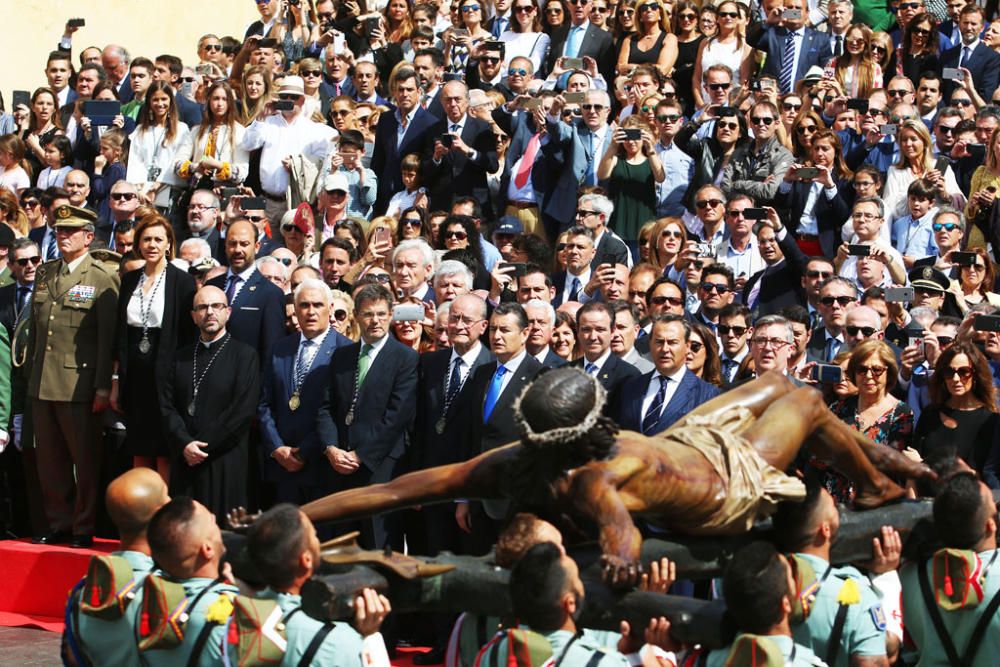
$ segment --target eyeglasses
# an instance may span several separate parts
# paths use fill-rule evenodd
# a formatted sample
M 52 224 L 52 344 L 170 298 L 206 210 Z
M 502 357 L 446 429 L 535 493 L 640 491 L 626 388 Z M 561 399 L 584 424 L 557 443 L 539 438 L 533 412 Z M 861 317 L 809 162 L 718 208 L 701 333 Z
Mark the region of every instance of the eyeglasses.
M 831 307 L 836 303 L 843 307 L 845 307 L 856 301 L 854 297 L 846 296 L 833 297 L 833 296 L 820 298 L 820 303 L 825 306 Z
M 582 112 L 578 107 L 573 109 L 567 109 L 563 110 L 561 115 L 564 117 L 571 116 L 581 116 Z
M 192 83 L 195 81 L 195 77 L 181 77 L 181 81 L 187 83 Z
M 606 107 L 601 104 L 582 104 L 581 108 L 586 111 L 603 111 Z
M 469 237 L 465 231 L 458 230 L 456 231 L 445 231 L 445 238 L 452 239 L 465 240 Z
M 804 105 L 800 104 L 796 104 L 786 102 L 781 104 L 784 111 L 798 111 Z
M 947 126 L 939 125 L 937 130 L 944 134 L 951 135 L 957 131 L 957 127 L 951 127 Z
M 676 92 L 674 91 L 662 91 L 661 93 L 662 97 L 666 100 L 670 100 L 676 98 Z
M 301 231 L 296 225 L 292 223 L 293 224 L 288 224 L 282 225 L 281 229 L 283 232 L 290 233 L 297 231 Z
M 467 316 L 453 315 L 449 315 L 448 319 L 448 323 L 456 326 L 461 325 L 468 327 L 470 327 L 484 320 L 481 319 L 474 319 Z
M 331 197 L 338 198 L 345 198 L 348 194 L 342 190 L 325 190 L 326 194 Z
M 650 304 L 657 306 L 663 306 L 664 304 L 668 304 L 674 307 L 678 307 L 682 306 L 684 302 L 683 299 L 677 297 L 659 296 L 655 296 L 650 299 Z
M 468 5 L 461 8 L 461 13 L 469 13 L 481 10 L 479 5 Z
M 37 200 L 25 200 L 22 204 L 22 208 L 34 208 L 38 206 L 40 202 Z
M 932 223 L 932 230 L 935 232 L 939 232 L 943 230 L 950 232 L 961 229 L 960 225 L 953 223 Z
M 717 292 L 719 295 L 723 295 L 729 292 L 730 288 L 728 285 L 719 283 L 702 282 L 699 286 L 701 290 L 705 291 L 707 293 Z
M 717 91 L 726 90 L 730 87 L 731 83 L 711 83 L 713 84 L 708 84 L 708 88 L 713 91 Z
M 832 277 L 833 273 L 824 271 L 814 270 L 806 270 L 806 276 L 812 279 L 826 279 Z
M 892 97 L 903 97 L 909 93 L 910 91 L 906 89 L 888 89 L 887 94 Z
M 740 217 L 743 215 L 743 210 L 729 210 L 725 212 L 728 216 L 733 218 Z
M 492 56 L 483 56 L 480 60 L 487 63 L 491 64 L 495 64 L 500 62 L 502 60 L 498 57 Z
M 716 121 L 716 127 L 719 129 L 735 130 L 739 128 L 739 123 L 734 121 L 725 122 L 721 121 Z
M 553 7 L 545 9 L 545 13 L 548 14 L 563 14 L 563 12 L 562 8 L 558 7 Z
M 749 328 L 745 326 L 725 325 L 721 324 L 717 326 L 717 330 L 720 335 L 729 335 L 730 333 L 736 337 L 740 337 L 744 335 Z
M 203 44 L 203 50 L 211 52 L 211 51 L 220 52 L 222 51 L 222 44 Z
M 860 332 L 866 338 L 873 336 L 878 331 L 875 327 L 855 326 L 849 326 L 844 327 L 847 333 L 850 337 L 856 337 Z
M 971 378 L 974 371 L 971 366 L 963 366 L 958 368 L 952 367 L 944 369 L 944 373 L 945 377 L 953 377 L 957 375 L 961 380 L 967 380 Z
M 861 212 L 851 214 L 851 218 L 854 220 L 864 221 L 865 220 L 875 220 L 880 218 L 877 214 Z
M 329 113 L 331 116 L 344 117 L 348 116 L 352 112 L 348 109 L 343 109 L 339 110 L 331 109 Z
M 854 186 L 856 189 L 861 188 L 865 188 L 872 187 L 875 185 L 874 181 L 862 180 L 864 181 L 855 181 Z
M 196 211 L 203 210 L 209 210 L 216 209 L 219 207 L 212 205 L 207 205 L 199 203 L 190 203 L 188 206 L 188 210 Z
M 984 272 L 986 268 L 986 265 L 982 263 L 976 263 L 962 268 L 970 270 L 975 270 L 978 272 Z
M 922 7 L 922 3 L 918 2 L 904 2 L 899 4 L 899 9 L 916 9 Z
M 770 348 L 774 350 L 779 350 L 785 346 L 790 344 L 788 341 L 775 338 L 751 338 L 751 343 L 757 347 L 762 348 Z
M 31 257 L 21 258 L 15 260 L 16 264 L 21 267 L 26 267 L 29 263 L 33 265 L 38 265 L 41 261 L 41 257 L 36 255 Z
M 769 117 L 752 117 L 751 121 L 753 125 L 759 125 L 770 126 L 776 119 Z
M 646 105 L 642 105 L 644 106 L 640 107 L 640 111 L 645 114 L 652 112 L 656 109 L 655 108 L 654 106 Z
M 674 123 L 682 117 L 678 114 L 662 114 L 656 116 L 656 121 L 663 123 Z
M 887 371 L 887 367 L 883 366 L 857 366 L 855 373 L 859 376 L 865 376 L 870 374 L 876 379 L 882 376 Z
M 795 129 L 797 134 L 815 133 L 818 129 L 816 125 L 801 125 Z
M 256 216 L 246 215 L 245 219 L 253 223 L 258 223 L 266 219 L 264 216 Z
M 630 17 L 635 14 L 634 10 L 628 9 L 622 9 L 618 11 L 618 15 L 621 16 L 626 17 Z
M 569 4 L 576 5 L 583 5 L 587 4 L 590 0 L 567 0 Z
M 220 312 L 229 307 L 226 303 L 216 302 L 217 303 L 202 304 L 198 304 L 193 307 L 193 310 L 198 313 L 203 314 L 210 310 L 216 312 Z
M 322 75 L 322 70 L 303 70 L 299 73 L 303 76 L 314 77 L 318 77 Z
M 301 97 L 295 94 L 287 93 L 277 95 L 281 101 L 297 101 Z
M 528 75 L 528 70 L 521 68 L 512 68 L 508 70 L 508 76 L 511 77 L 515 76 L 519 76 L 523 77 Z
M 343 322 L 347 319 L 348 315 L 347 311 L 343 309 L 338 309 L 334 311 L 334 315 L 335 319 L 339 322 Z
M 679 239 L 683 238 L 683 232 L 676 230 L 668 230 L 664 229 L 660 234 L 661 238 L 675 238 Z
M 593 210 L 579 209 L 576 213 L 576 218 L 584 218 L 592 215 L 596 215 L 599 213 Z
M 700 200 L 696 201 L 696 207 L 702 209 L 709 207 L 714 208 L 723 204 L 723 201 L 718 199 L 712 199 L 708 200 Z

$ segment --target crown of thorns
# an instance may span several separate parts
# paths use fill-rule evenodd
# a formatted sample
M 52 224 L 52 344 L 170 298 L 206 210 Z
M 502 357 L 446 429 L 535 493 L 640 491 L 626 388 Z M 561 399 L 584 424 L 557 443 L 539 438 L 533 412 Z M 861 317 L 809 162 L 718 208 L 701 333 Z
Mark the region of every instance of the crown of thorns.
M 522 401 L 530 386 L 526 387 L 516 399 L 514 403 L 514 416 L 522 435 L 522 439 L 528 443 L 538 445 L 564 444 L 574 441 L 591 430 L 596 424 L 601 415 L 607 399 L 607 393 L 603 386 L 593 377 L 580 371 L 581 375 L 594 385 L 595 393 L 595 401 L 589 412 L 582 421 L 575 425 L 559 427 L 536 433 L 524 417 L 521 407 Z

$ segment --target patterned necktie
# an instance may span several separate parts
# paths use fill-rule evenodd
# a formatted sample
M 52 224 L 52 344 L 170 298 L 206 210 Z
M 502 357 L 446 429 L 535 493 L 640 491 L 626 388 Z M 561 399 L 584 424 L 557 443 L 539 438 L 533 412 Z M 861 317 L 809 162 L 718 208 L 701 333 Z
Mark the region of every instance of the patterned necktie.
M 794 70 L 795 42 L 795 32 L 789 32 L 784 44 L 784 50 L 782 56 L 780 79 L 781 90 L 783 93 L 792 92 L 792 87 Z
M 839 56 L 843 55 L 843 37 L 837 34 L 835 44 L 835 51 L 834 55 L 839 57 Z
M 361 354 L 358 363 L 358 389 L 362 386 L 371 364 L 371 358 L 370 354 L 373 348 L 371 344 L 364 344 L 361 350 Z
M 579 297 L 580 282 L 578 278 L 574 277 L 572 281 L 568 300 L 572 302 L 578 301 Z
M 461 367 L 463 363 L 462 357 L 456 357 L 452 365 L 452 369 L 448 383 L 447 393 L 445 403 L 450 406 L 461 387 Z
M 585 372 L 590 375 L 595 375 L 599 368 L 595 364 L 591 362 L 587 362 L 585 366 Z
M 642 421 L 642 433 L 648 435 L 656 426 L 660 418 L 664 402 L 667 385 L 670 380 L 667 376 L 659 376 L 660 386 Z
M 295 363 L 294 373 L 295 387 L 300 387 L 309 368 L 309 361 L 310 349 L 314 344 L 312 340 L 306 339 L 300 346 Z
M 507 373 L 507 369 L 501 363 L 498 367 L 492 379 L 487 392 L 484 405 L 483 418 L 484 423 L 489 421 L 493 411 L 500 396 L 501 392 L 504 375 Z
M 727 382 L 732 382 L 735 372 L 737 369 L 739 364 L 734 360 L 726 358 L 723 358 L 722 362 L 724 375 Z
M 238 284 L 243 280 L 238 274 L 234 274 L 229 277 L 229 283 L 226 290 L 227 300 L 231 305 L 236 295 Z

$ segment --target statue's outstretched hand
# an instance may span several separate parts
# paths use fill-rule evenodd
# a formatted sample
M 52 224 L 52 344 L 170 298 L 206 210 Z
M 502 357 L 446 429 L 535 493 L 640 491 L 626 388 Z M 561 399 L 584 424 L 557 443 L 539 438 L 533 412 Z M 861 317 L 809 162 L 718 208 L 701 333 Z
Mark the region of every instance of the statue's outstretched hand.
M 602 575 L 605 583 L 613 588 L 633 588 L 639 584 L 643 571 L 641 563 L 637 561 L 631 561 L 615 555 L 605 554 L 601 558 Z

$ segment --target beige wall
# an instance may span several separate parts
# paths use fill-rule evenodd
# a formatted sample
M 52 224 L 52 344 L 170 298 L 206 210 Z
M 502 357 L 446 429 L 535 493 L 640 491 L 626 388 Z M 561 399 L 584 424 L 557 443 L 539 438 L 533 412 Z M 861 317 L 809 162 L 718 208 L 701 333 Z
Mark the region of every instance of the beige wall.
M 89 3 L 71 3 L 64 0 L 3 0 L 2 4 L 14 10 L 5 12 L 7 22 L 4 41 L 5 53 L 17 55 L 7 58 L 8 66 L 0 68 L 0 87 L 9 110 L 12 89 L 31 90 L 46 83 L 44 69 L 47 53 L 56 48 L 67 18 L 75 17 L 84 18 L 88 23 L 74 35 L 73 62 L 78 66 L 80 49 L 93 45 L 102 47 L 108 43 L 118 43 L 126 47 L 132 56 L 142 55 L 151 58 L 163 53 L 170 53 L 181 57 L 186 64 L 195 62 L 197 39 L 207 32 L 241 38 L 247 25 L 259 16 L 252 0 L 197 0 L 193 2 L 178 2 L 170 0 L 94 0 Z

